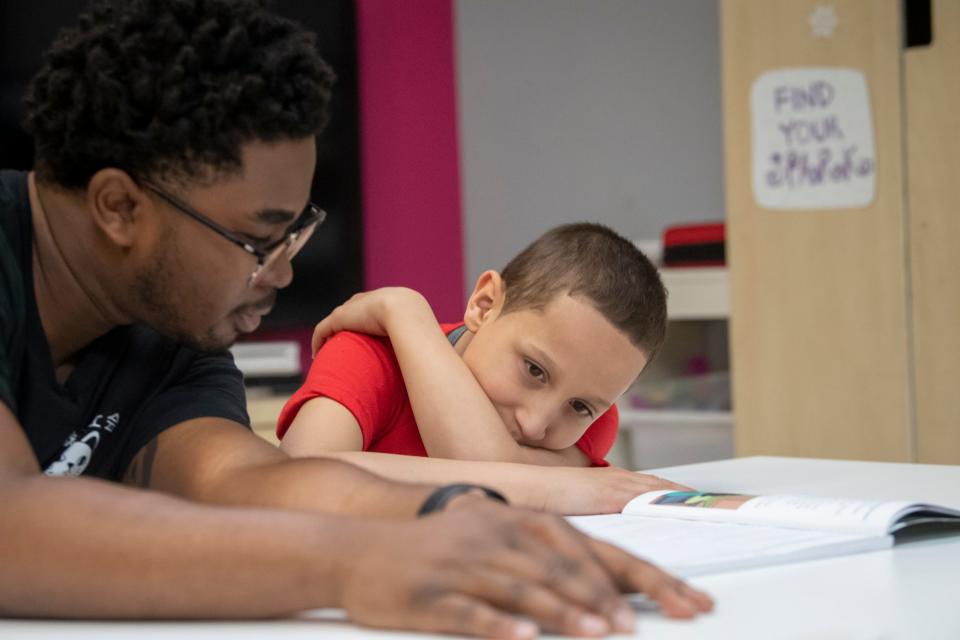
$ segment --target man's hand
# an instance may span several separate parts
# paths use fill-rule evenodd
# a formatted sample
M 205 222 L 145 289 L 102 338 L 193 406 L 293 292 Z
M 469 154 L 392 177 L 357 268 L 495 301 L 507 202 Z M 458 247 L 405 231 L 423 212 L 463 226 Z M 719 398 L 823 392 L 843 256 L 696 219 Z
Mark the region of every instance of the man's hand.
M 402 315 L 409 317 L 419 317 L 425 320 L 429 326 L 436 326 L 436 320 L 430 307 L 425 298 L 414 290 L 401 287 L 387 287 L 356 294 L 343 304 L 337 307 L 315 327 L 311 345 L 314 356 L 328 338 L 340 331 L 351 331 L 381 336 L 390 336 L 390 319 Z
M 653 475 L 635 472 L 618 467 L 598 468 L 545 467 L 536 469 L 538 485 L 542 490 L 543 504 L 537 507 L 549 512 L 570 515 L 617 513 L 633 498 L 645 492 L 661 490 L 690 491 L 690 488 Z
M 641 591 L 657 602 L 666 616 L 684 619 L 712 609 L 713 603 L 707 595 L 612 546 L 585 537 L 557 517 L 506 507 L 480 497 L 453 501 L 448 511 L 415 521 L 379 527 L 378 535 L 358 541 L 363 546 L 355 556 L 347 558 L 340 603 L 354 622 L 374 627 L 391 627 L 502 638 L 531 638 L 541 629 L 570 635 L 591 636 L 632 631 L 635 615 L 620 593 Z

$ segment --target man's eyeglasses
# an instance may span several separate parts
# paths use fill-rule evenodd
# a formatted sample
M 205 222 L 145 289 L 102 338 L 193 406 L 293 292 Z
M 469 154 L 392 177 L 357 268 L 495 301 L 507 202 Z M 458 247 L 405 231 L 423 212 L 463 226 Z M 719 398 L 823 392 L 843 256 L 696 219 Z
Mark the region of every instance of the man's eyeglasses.
M 152 191 L 172 207 L 199 222 L 238 246 L 257 259 L 257 267 L 248 279 L 248 286 L 255 287 L 261 282 L 263 277 L 282 255 L 289 261 L 301 250 L 316 229 L 326 218 L 326 212 L 312 203 L 308 203 L 304 211 L 286 230 L 283 237 L 270 245 L 259 249 L 237 234 L 225 228 L 178 199 L 155 186 L 146 183 L 143 185 Z

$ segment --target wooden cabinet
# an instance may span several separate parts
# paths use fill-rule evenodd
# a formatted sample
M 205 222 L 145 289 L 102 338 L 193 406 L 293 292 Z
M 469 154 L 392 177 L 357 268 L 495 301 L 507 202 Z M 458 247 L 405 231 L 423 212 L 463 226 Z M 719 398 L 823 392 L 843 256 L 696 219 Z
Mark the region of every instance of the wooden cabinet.
M 949 207 L 960 191 L 960 98 L 954 66 L 960 58 L 960 4 L 950 0 L 934 1 L 934 41 L 928 48 L 903 48 L 903 4 L 896 0 L 723 0 L 721 9 L 728 242 L 731 294 L 731 348 L 737 453 L 903 461 L 960 463 L 960 335 L 955 326 L 960 323 L 960 215 Z M 769 208 L 759 205 L 753 167 L 755 159 L 751 89 L 762 74 L 793 69 L 852 69 L 862 74 L 869 92 L 875 181 L 869 203 L 862 206 Z
M 930 46 L 907 49 L 903 55 L 904 63 L 906 190 L 909 225 L 910 319 L 912 326 L 917 461 L 933 463 L 960 463 L 960 256 L 960 212 L 957 207 L 960 191 L 960 83 L 956 68 L 960 60 L 960 4 L 954 0 L 939 0 L 933 3 L 933 39 Z

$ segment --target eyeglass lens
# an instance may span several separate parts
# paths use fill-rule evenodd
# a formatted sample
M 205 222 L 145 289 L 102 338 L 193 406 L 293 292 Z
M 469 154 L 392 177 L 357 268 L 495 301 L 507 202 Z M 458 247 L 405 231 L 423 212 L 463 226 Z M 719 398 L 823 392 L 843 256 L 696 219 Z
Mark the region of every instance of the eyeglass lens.
M 290 234 L 283 243 L 278 246 L 265 257 L 263 262 L 251 276 L 250 286 L 256 286 L 275 264 L 282 255 L 288 260 L 292 260 L 303 247 L 310 238 L 317 227 L 317 223 L 312 223 L 304 228 Z

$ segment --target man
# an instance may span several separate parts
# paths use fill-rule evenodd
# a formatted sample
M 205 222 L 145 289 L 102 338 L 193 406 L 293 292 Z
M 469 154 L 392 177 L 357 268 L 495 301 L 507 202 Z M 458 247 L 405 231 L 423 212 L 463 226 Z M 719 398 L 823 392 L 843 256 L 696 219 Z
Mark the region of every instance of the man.
M 255 327 L 292 276 L 290 259 L 315 230 L 324 213 L 306 202 L 315 161 L 314 135 L 323 127 L 332 74 L 318 56 L 311 36 L 250 0 L 129 0 L 97 3 L 57 38 L 29 91 L 27 123 L 36 143 L 35 172 L 0 174 L 0 609 L 5 615 L 124 618 L 273 616 L 314 607 L 342 607 L 360 624 L 521 638 L 535 635 L 539 626 L 571 634 L 593 635 L 630 628 L 633 618 L 618 591 L 646 590 L 670 616 L 686 617 L 711 607 L 707 597 L 638 560 L 575 533 L 560 520 L 505 507 L 475 490 L 392 483 L 336 461 L 292 460 L 247 430 L 242 380 L 223 347 Z M 417 520 L 418 510 L 440 512 Z

